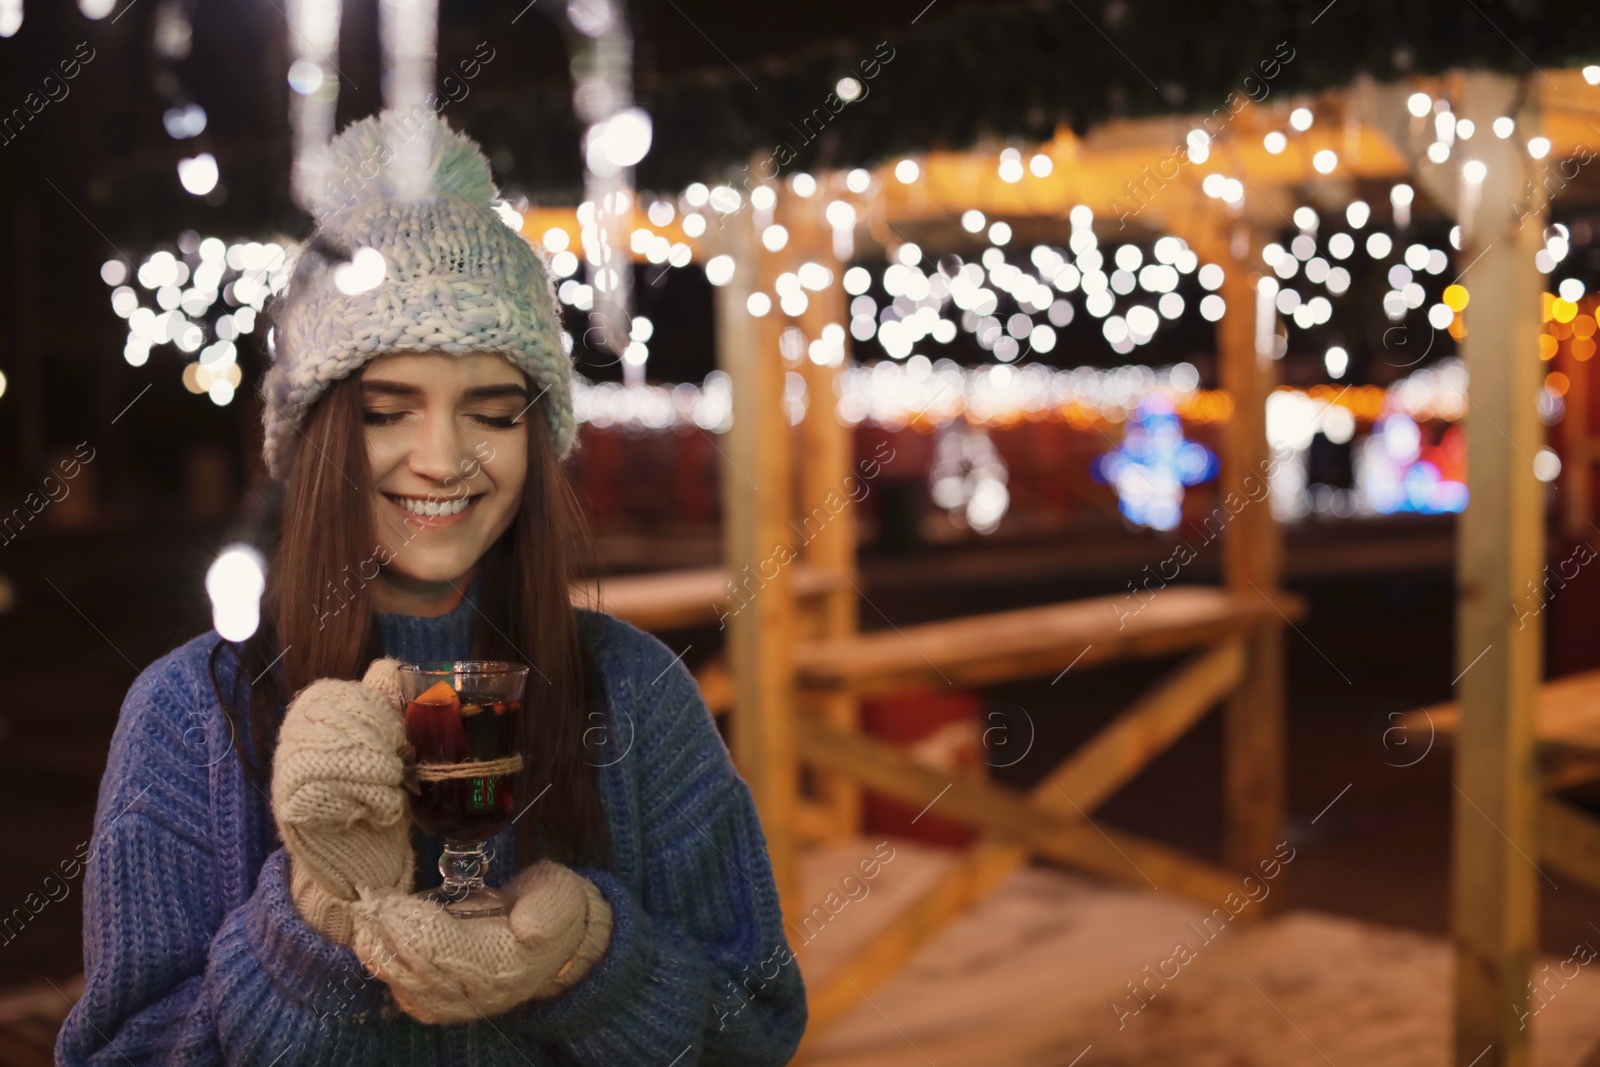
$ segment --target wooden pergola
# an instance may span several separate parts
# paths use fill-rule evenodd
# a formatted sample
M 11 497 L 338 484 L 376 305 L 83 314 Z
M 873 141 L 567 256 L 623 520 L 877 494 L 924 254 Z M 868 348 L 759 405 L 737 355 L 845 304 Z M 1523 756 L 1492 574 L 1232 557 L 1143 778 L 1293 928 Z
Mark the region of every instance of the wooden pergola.
M 1302 199 L 1346 202 L 1353 181 L 1409 181 L 1462 226 L 1458 271 L 1473 292 L 1461 354 L 1469 369 L 1469 511 L 1458 527 L 1458 701 L 1453 920 L 1457 953 L 1455 1063 L 1485 1066 L 1528 1064 L 1527 981 L 1536 945 L 1537 873 L 1528 857 L 1540 854 L 1534 708 L 1541 677 L 1540 628 L 1507 609 L 1543 566 L 1544 525 L 1533 461 L 1544 434 L 1533 402 L 1543 371 L 1537 352 L 1541 283 L 1533 258 L 1543 245 L 1548 198 L 1508 211 L 1540 167 L 1524 146 L 1534 131 L 1550 139 L 1552 161 L 1583 147 L 1590 118 L 1571 101 L 1587 85 L 1576 70 L 1521 77 L 1465 71 L 1399 85 L 1359 82 L 1314 100 L 1315 124 L 1278 155 L 1263 148 L 1263 134 L 1282 127 L 1287 104 L 1246 107 L 1212 143 L 1210 159 L 1149 183 L 1146 169 L 1185 142 L 1193 116 L 1110 122 L 1079 138 L 1064 130 L 1038 149 L 1054 163 L 1049 176 L 1005 183 L 990 152 L 935 152 L 919 157 L 920 180 L 902 185 L 882 169 L 865 197 L 847 192 L 843 173 L 818 174 L 818 193 L 804 199 L 775 184 L 776 206 L 760 216 L 747 202 L 693 245 L 697 259 L 729 254 L 737 269 L 716 292 L 716 358 L 733 382 L 733 427 L 723 438 L 724 568 L 608 583 L 607 608 L 648 627 L 717 619 L 735 581 L 794 539 L 789 524 L 853 473 L 850 433 L 829 404 L 839 367 L 783 356 L 785 330 L 811 340 L 848 315 L 825 204 L 839 198 L 857 206 L 857 232 L 888 248 L 905 227 L 933 234 L 971 208 L 996 218 L 1062 225 L 1074 204 L 1091 204 L 1101 228 L 1116 223 L 1115 202 L 1136 208 L 1131 225 L 1175 235 L 1226 272 L 1216 339 L 1219 383 L 1235 400 L 1222 445 L 1222 497 L 1269 464 L 1264 404 L 1277 379 L 1270 347 L 1277 311 L 1256 295 L 1262 252 Z M 848 508 L 833 518 L 728 621 L 727 670 L 715 665 L 702 680 L 713 707 L 730 712 L 733 754 L 757 801 L 792 931 L 808 909 L 797 890 L 799 848 L 856 832 L 861 785 L 980 828 L 980 841 L 846 964 L 809 990 L 813 1034 L 841 1018 L 933 936 L 1034 856 L 1143 886 L 1147 879 L 1216 905 L 1237 887 L 1240 873 L 1271 854 L 1285 817 L 1283 628 L 1302 607 L 1281 589 L 1282 536 L 1265 504 L 1242 509 L 1224 534 L 1221 586 L 1168 588 L 1125 625 L 1107 597 L 859 633 L 854 521 Z M 858 698 L 910 684 L 981 685 L 1175 653 L 1189 656 L 1027 794 L 934 771 L 858 730 Z M 1227 869 L 1090 820 L 1095 809 L 1216 705 L 1223 704 Z M 1479 132 L 1443 165 L 1423 160 L 1406 98 L 1418 89 L 1449 100 Z M 828 266 L 834 279 L 798 316 L 750 314 L 747 299 L 806 261 Z M 1570 842 L 1568 863 L 1600 877 L 1600 830 L 1568 820 L 1542 837 Z M 1249 191 L 1237 206 L 1204 194 L 1200 182 L 1213 171 L 1244 179 Z M 783 406 L 785 374 L 803 373 L 812 403 L 793 429 Z M 530 237 L 558 224 L 577 232 L 570 211 L 534 211 L 524 223 Z M 792 235 L 780 252 L 763 249 L 758 230 L 771 220 Z M 1500 115 L 1516 118 L 1517 137 L 1498 139 L 1489 131 Z M 1486 164 L 1481 183 L 1462 178 L 1463 157 Z M 1338 155 L 1330 174 L 1312 162 L 1324 148 Z M 813 768 L 816 788 L 802 791 L 802 766 Z

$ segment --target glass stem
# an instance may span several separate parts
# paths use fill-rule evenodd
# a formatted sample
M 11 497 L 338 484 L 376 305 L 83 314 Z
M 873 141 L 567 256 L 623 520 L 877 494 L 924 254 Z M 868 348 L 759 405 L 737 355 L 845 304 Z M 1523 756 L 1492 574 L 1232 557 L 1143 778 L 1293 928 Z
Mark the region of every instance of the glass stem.
M 439 868 L 442 878 L 441 891 L 452 900 L 461 900 L 471 893 L 485 890 L 484 877 L 488 867 L 485 842 L 471 843 L 446 842 L 439 860 Z

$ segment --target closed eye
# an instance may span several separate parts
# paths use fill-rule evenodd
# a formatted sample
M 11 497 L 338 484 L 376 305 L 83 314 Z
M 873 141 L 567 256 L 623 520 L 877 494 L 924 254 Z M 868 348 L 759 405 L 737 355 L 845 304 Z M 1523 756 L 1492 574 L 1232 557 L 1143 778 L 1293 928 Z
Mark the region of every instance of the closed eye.
M 493 428 L 507 430 L 514 428 L 522 424 L 520 416 L 516 415 L 508 416 L 492 416 L 476 414 L 469 416 L 481 424 Z
M 369 425 L 390 425 L 403 418 L 406 412 L 387 412 L 363 411 L 363 421 Z

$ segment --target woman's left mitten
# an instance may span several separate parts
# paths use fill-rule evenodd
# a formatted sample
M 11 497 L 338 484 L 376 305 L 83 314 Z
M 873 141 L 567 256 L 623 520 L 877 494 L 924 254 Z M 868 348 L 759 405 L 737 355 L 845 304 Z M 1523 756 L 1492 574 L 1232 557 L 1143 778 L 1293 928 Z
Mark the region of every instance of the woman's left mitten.
M 469 1022 L 499 1014 L 525 1001 L 557 996 L 581 977 L 605 951 L 611 928 L 611 910 L 593 883 L 560 864 L 541 862 L 519 873 L 506 888 L 517 899 L 510 916 L 472 919 L 452 918 L 425 897 L 366 892 L 352 907 L 354 922 L 353 946 L 366 965 L 387 983 L 397 1004 L 418 1021 L 436 1024 Z

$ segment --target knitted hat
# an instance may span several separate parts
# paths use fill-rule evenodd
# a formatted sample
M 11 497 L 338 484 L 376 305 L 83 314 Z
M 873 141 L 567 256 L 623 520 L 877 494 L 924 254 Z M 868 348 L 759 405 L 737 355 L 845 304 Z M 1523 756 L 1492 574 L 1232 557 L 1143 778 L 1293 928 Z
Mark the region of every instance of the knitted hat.
M 274 318 L 273 365 L 264 382 L 264 451 L 269 474 L 281 481 L 287 478 L 303 418 L 331 382 L 344 378 L 378 355 L 394 352 L 500 353 L 529 375 L 537 395 L 543 395 L 557 456 L 569 453 L 575 437 L 570 360 L 561 343 L 560 318 L 547 259 L 499 217 L 489 164 L 475 143 L 432 115 L 388 111 L 348 126 L 330 145 L 329 183 L 318 204 L 319 230 L 311 243 L 357 257 L 349 265 L 302 251 L 287 293 Z M 425 177 L 419 197 L 401 193 L 400 155 L 420 160 Z

